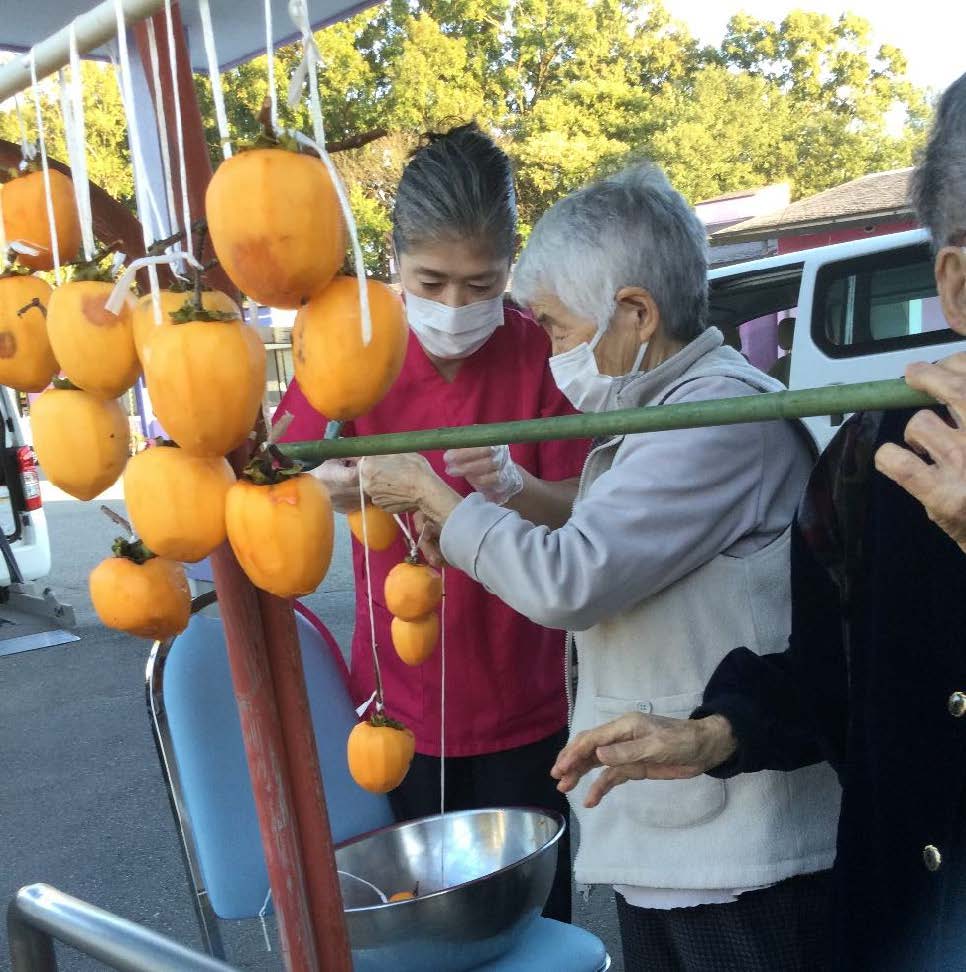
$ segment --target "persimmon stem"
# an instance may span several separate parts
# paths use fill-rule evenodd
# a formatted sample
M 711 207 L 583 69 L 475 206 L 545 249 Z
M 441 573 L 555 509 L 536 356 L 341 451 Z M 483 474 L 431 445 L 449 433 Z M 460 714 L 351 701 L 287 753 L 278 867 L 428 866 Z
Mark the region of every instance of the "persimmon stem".
M 121 526 L 133 537 L 136 535 L 130 522 L 107 506 L 101 504 L 100 511 L 117 525 Z
M 37 308 L 46 319 L 47 314 L 46 309 L 38 297 L 36 297 L 17 311 L 17 317 L 22 317 L 29 309 Z

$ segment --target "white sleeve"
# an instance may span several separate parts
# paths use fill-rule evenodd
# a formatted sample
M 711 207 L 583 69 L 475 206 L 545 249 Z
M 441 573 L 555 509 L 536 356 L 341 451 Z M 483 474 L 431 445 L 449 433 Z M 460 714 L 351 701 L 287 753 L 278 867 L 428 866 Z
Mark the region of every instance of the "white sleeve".
M 643 434 L 626 438 L 611 469 L 594 481 L 586 497 L 577 503 L 568 523 L 556 531 L 530 524 L 514 513 L 485 502 L 480 496 L 470 496 L 459 505 L 447 521 L 441 539 L 443 555 L 519 612 L 545 626 L 580 631 L 632 607 L 713 558 L 756 529 L 759 524 L 765 437 L 760 423 Z

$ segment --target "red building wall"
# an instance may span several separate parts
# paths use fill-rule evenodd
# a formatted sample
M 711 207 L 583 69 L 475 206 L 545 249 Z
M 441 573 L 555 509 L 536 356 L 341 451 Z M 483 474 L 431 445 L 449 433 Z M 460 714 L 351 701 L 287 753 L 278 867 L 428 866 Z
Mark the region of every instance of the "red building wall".
M 819 233 L 804 235 L 789 236 L 778 240 L 778 254 L 795 252 L 810 248 L 874 237 L 915 229 L 918 225 L 913 219 L 903 222 L 885 223 L 877 225 L 867 232 L 862 226 L 838 230 L 832 229 Z

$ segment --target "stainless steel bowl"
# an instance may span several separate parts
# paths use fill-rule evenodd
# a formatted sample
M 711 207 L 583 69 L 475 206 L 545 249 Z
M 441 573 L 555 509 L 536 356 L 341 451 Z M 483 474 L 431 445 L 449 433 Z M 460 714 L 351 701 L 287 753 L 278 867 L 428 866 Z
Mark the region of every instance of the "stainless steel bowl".
M 559 839 L 565 827 L 564 818 L 547 810 L 520 808 L 464 811 L 397 824 L 345 843 L 335 851 L 356 972 L 462 972 L 494 959 L 510 949 L 529 923 L 538 916 L 548 897 L 556 865 Z M 415 890 L 418 896 L 411 900 L 384 904 L 380 896 Z

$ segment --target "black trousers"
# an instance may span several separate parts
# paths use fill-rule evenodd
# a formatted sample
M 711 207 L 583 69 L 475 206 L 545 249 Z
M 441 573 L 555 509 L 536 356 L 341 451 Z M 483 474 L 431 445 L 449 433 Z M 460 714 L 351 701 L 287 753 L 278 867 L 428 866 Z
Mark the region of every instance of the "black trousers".
M 731 903 L 662 910 L 632 907 L 619 892 L 616 897 L 626 972 L 822 972 L 831 968 L 832 920 L 830 871 L 823 872 L 795 877 L 758 891 L 746 892 Z
M 454 811 L 494 807 L 532 806 L 559 812 L 569 823 L 559 845 L 556 875 L 543 915 L 565 922 L 571 922 L 571 865 L 568 800 L 556 789 L 556 783 L 549 772 L 567 739 L 566 729 L 548 738 L 519 748 L 479 756 L 446 758 L 446 811 Z M 440 813 L 440 759 L 417 753 L 403 783 L 388 795 L 397 820 L 408 820 Z

